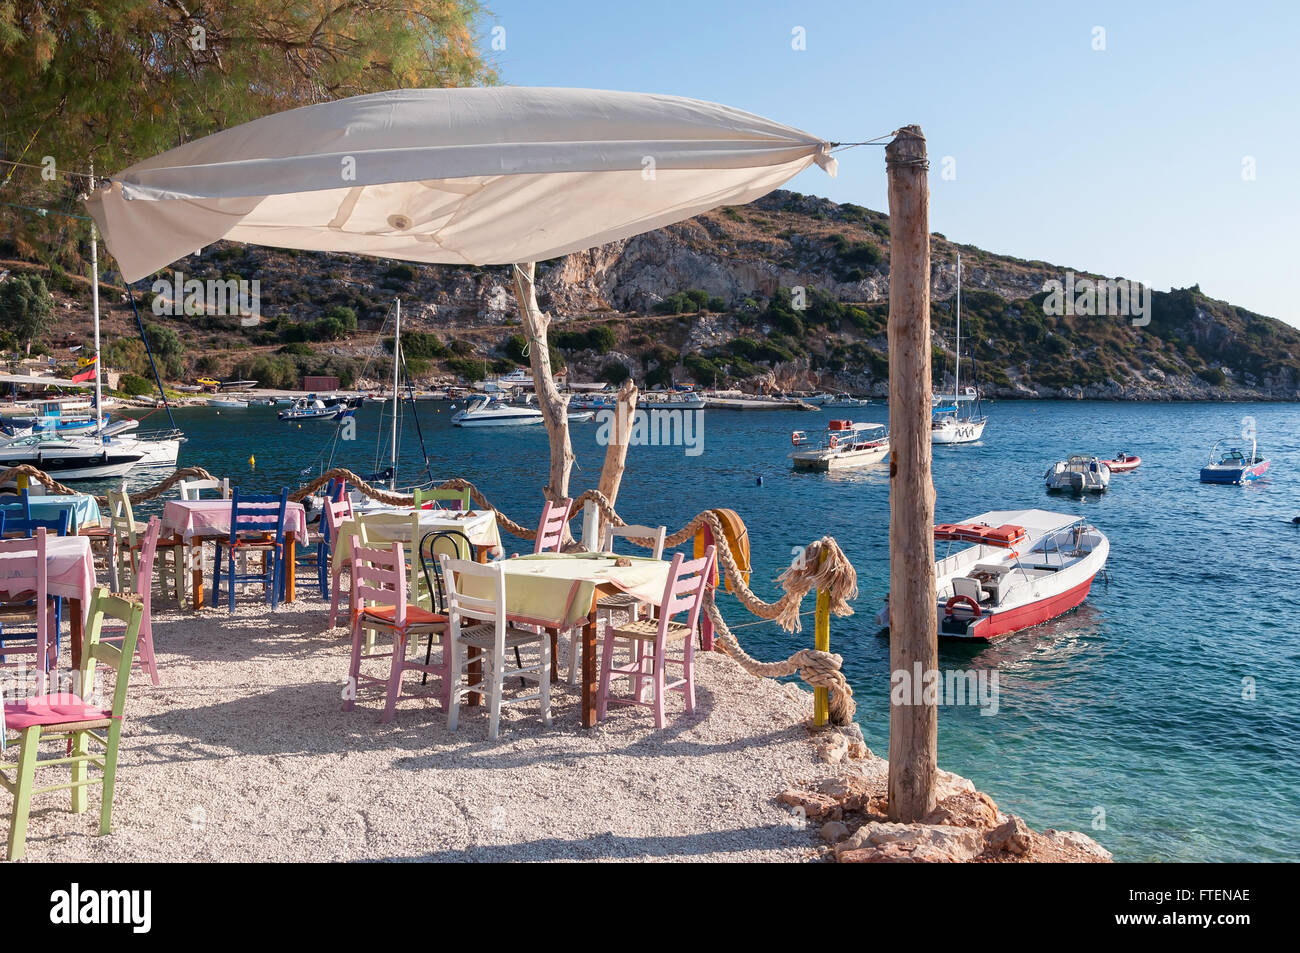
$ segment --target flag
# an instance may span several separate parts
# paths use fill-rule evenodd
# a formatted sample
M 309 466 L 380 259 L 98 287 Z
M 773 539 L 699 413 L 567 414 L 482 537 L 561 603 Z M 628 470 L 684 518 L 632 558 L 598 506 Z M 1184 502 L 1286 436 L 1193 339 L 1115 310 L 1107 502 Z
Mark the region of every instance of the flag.
M 72 383 L 80 383 L 94 378 L 97 365 L 97 355 L 87 360 L 83 359 L 78 365 L 86 368 L 72 377 Z

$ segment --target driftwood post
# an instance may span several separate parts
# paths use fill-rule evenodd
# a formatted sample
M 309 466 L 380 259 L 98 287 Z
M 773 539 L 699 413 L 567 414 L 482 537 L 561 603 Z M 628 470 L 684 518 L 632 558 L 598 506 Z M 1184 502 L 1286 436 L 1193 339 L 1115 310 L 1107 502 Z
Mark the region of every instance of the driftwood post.
M 629 378 L 618 391 L 611 424 L 608 428 L 602 426 L 598 433 L 608 432 L 609 436 L 598 489 L 607 499 L 611 507 L 615 505 L 625 469 L 625 464 L 638 401 L 639 393 L 633 379 Z M 600 512 L 592 501 L 585 503 L 583 542 L 589 550 L 595 551 L 600 548 L 602 531 Z
M 919 125 L 900 128 L 886 149 L 890 222 L 890 300 L 888 326 L 890 452 L 890 643 L 891 687 L 904 678 L 911 691 L 891 693 L 888 795 L 888 816 L 895 822 L 916 822 L 934 809 L 937 766 L 937 709 L 933 700 L 926 702 L 920 677 L 938 670 L 936 587 L 934 565 L 931 417 L 930 262 L 926 142 Z
M 549 481 L 544 490 L 545 497 L 553 501 L 561 501 L 568 497 L 569 480 L 574 457 L 568 429 L 567 398 L 561 395 L 554 381 L 550 360 L 548 341 L 549 316 L 541 311 L 537 302 L 535 284 L 535 263 L 516 264 L 513 269 L 515 293 L 530 349 L 530 361 L 538 403 L 548 434 L 550 449 Z

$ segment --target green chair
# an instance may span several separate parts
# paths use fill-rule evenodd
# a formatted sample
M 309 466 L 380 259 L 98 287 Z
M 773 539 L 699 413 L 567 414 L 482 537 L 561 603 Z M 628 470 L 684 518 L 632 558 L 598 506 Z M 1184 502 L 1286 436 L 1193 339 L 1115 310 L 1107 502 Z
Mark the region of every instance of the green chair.
M 86 786 L 102 783 L 100 835 L 109 833 L 119 745 L 125 701 L 144 610 L 139 599 L 112 595 L 102 586 L 93 593 L 75 692 L 41 695 L 3 705 L 5 731 L 20 733 L 17 762 L 0 761 L 0 784 L 14 796 L 8 841 L 8 860 L 20 860 L 25 854 L 26 831 L 32 795 L 71 789 L 71 811 L 79 814 L 87 810 Z M 111 708 L 103 709 L 93 695 L 97 663 L 117 668 Z M 69 766 L 71 781 L 39 788 L 33 787 L 36 768 Z M 126 627 L 120 647 L 101 641 L 104 617 L 120 620 Z M 43 742 L 59 742 L 54 757 L 38 760 L 38 747 Z M 102 779 L 90 779 L 87 772 L 92 765 L 102 770 Z M 104 748 L 102 754 L 91 754 L 91 744 Z
M 434 488 L 430 489 L 414 489 L 412 492 L 414 508 L 421 509 L 424 503 L 432 501 L 436 502 L 455 501 L 459 510 L 468 510 L 472 507 L 471 490 L 467 487 L 460 489 Z

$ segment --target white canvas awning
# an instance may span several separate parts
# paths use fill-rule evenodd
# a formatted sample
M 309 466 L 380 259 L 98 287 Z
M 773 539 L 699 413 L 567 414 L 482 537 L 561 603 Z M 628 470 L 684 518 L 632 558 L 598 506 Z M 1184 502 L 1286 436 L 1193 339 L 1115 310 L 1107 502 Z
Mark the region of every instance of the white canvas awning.
M 834 175 L 831 144 L 805 132 L 726 106 L 672 96 L 578 89 L 496 87 L 400 90 L 351 98 L 268 116 L 170 150 L 116 174 L 86 202 L 127 282 L 137 280 L 218 239 L 436 263 L 486 265 L 544 260 L 662 227 L 720 205 L 746 203 L 779 186 L 814 162 Z

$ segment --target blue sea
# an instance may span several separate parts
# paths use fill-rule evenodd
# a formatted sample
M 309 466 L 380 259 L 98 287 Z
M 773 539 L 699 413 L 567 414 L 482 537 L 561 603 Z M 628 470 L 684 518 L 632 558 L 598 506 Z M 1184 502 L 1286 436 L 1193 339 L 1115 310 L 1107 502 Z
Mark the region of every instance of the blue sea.
M 997 670 L 1000 701 L 995 716 L 966 705 L 940 709 L 939 766 L 963 775 L 1034 827 L 1085 830 L 1123 861 L 1300 860 L 1300 601 L 1295 574 L 1300 531 L 1290 520 L 1300 514 L 1300 407 L 1277 404 L 1162 404 L 1083 402 L 998 402 L 984 405 L 991 419 L 980 445 L 935 448 L 936 520 L 949 523 L 992 509 L 1038 507 L 1084 514 L 1110 538 L 1109 583 L 1100 579 L 1082 608 L 1056 620 L 985 647 L 941 644 L 941 668 Z M 854 617 L 832 620 L 832 650 L 843 654 L 866 740 L 881 755 L 888 754 L 889 647 L 872 622 L 888 587 L 888 489 L 886 465 L 832 475 L 796 474 L 789 467 L 790 431 L 819 429 L 832 414 L 885 423 L 888 409 L 883 404 L 825 413 L 706 411 L 700 455 L 672 446 L 632 447 L 617 509 L 628 522 L 666 524 L 672 533 L 704 508 L 735 509 L 748 524 L 754 559 L 753 587 L 767 600 L 781 594 L 773 581 L 798 547 L 829 533 L 857 566 L 861 593 Z M 386 424 L 377 405 L 367 405 L 358 415 L 355 441 L 335 440 L 331 424 L 277 422 L 273 407 L 243 410 L 177 409 L 176 421 L 190 436 L 180 459 L 261 491 L 298 486 L 332 462 L 366 474 L 387 463 Z M 538 517 L 549 458 L 543 427 L 491 431 L 454 429 L 446 403 L 420 403 L 418 413 L 433 478 L 466 477 L 505 513 L 528 525 Z M 1115 474 L 1109 494 L 1090 500 L 1047 497 L 1040 476 L 1051 463 L 1077 451 L 1109 456 L 1123 449 L 1140 454 L 1144 463 L 1134 474 Z M 1267 479 L 1246 487 L 1201 485 L 1196 476 L 1215 439 L 1239 434 L 1249 416 L 1272 463 Z M 789 634 L 766 622 L 737 630 L 749 653 L 775 660 L 811 643 L 811 627 Z M 573 495 L 597 484 L 603 453 L 593 424 L 574 424 Z M 400 436 L 402 485 L 428 480 L 409 409 Z M 723 609 L 734 624 L 753 620 L 728 596 Z

